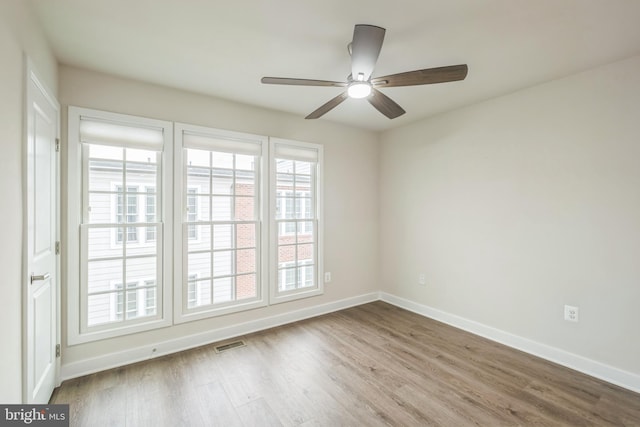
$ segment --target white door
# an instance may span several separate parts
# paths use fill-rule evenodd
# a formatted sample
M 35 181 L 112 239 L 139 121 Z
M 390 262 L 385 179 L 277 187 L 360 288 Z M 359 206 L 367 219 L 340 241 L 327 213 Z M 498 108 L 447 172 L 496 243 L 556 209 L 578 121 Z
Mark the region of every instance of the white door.
M 43 404 L 48 402 L 56 384 L 58 365 L 56 355 L 56 346 L 58 342 L 58 263 L 56 251 L 56 240 L 58 232 L 57 168 L 58 162 L 56 148 L 56 141 L 58 136 L 59 108 L 57 101 L 49 95 L 36 76 L 28 62 L 27 74 L 26 114 L 27 118 L 26 140 L 26 181 L 27 185 L 26 202 L 25 258 L 24 297 L 25 326 L 24 355 L 25 403 Z

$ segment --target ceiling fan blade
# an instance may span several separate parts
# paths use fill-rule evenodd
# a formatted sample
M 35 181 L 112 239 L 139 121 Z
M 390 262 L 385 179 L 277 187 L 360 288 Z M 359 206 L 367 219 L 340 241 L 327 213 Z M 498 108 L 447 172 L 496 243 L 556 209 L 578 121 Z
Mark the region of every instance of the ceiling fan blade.
M 405 114 L 405 110 L 401 107 L 395 102 L 381 92 L 374 88 L 372 88 L 372 92 L 368 99 L 371 105 L 372 105 L 379 111 L 391 120 L 401 115 Z
M 305 119 L 316 119 L 322 116 L 337 106 L 341 103 L 348 98 L 347 92 L 344 92 L 339 95 L 333 98 L 329 101 L 305 117 Z
M 260 81 L 264 84 L 294 85 L 309 86 L 321 86 L 344 87 L 348 86 L 346 82 L 341 82 L 320 80 L 308 79 L 287 78 L 271 77 L 263 77 Z
M 468 68 L 466 64 L 458 65 L 426 69 L 419 70 L 401 73 L 371 79 L 371 84 L 376 87 L 391 87 L 406 86 L 430 84 L 448 82 L 462 80 L 467 76 Z
M 367 25 L 356 25 L 354 29 L 353 39 L 351 45 L 352 76 L 354 80 L 359 80 L 368 81 L 375 66 L 382 47 L 386 29 L 377 26 Z

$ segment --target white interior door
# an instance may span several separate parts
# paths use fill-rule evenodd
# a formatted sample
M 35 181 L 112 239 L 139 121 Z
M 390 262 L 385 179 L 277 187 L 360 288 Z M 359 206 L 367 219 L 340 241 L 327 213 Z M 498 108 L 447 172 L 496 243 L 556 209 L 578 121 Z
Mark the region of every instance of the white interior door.
M 56 354 L 59 327 L 58 312 L 59 288 L 56 247 L 58 231 L 58 196 L 57 192 L 58 162 L 56 148 L 59 124 L 59 104 L 47 92 L 34 73 L 27 60 L 26 127 L 26 178 L 27 188 L 25 208 L 26 216 L 25 256 L 26 260 L 24 284 L 25 290 L 24 360 L 25 403 L 47 404 L 56 384 L 58 366 Z

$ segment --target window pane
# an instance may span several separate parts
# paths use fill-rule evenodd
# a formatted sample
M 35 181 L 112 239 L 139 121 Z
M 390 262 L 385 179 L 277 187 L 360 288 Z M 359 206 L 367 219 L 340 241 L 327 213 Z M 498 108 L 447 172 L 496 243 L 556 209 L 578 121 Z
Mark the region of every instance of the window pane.
M 144 290 L 145 298 L 145 316 L 153 316 L 156 314 L 157 306 L 156 295 L 156 291 L 155 287 L 153 288 L 148 288 Z
M 253 172 L 244 172 L 236 172 L 235 191 L 235 195 L 248 196 L 253 196 L 255 193 L 255 177 Z
M 126 162 L 126 180 L 128 185 L 135 184 L 136 187 L 146 187 L 155 185 L 158 169 L 157 164 L 146 163 Z M 137 188 L 133 191 L 138 191 Z
M 127 290 L 126 295 L 126 319 L 133 319 L 139 316 L 139 312 L 139 305 L 138 307 L 139 300 L 138 296 L 139 292 L 138 290 Z
M 313 225 L 315 224 L 311 221 L 301 221 L 297 223 L 297 243 L 310 243 L 314 241 L 314 230 Z
M 257 297 L 257 291 L 256 274 L 250 274 L 248 275 L 241 275 L 237 277 L 236 282 L 236 299 L 240 300 L 249 298 L 253 298 Z
M 187 167 L 187 187 L 189 190 L 193 189 L 195 194 L 210 194 L 210 169 L 202 167 Z
M 217 152 L 212 152 L 212 167 L 216 168 L 233 169 L 233 154 L 229 153 Z
M 212 295 L 211 290 L 211 280 L 207 279 L 208 280 L 191 280 L 188 282 L 187 293 L 188 291 L 187 306 L 188 308 L 192 308 L 200 306 L 207 305 L 211 304 L 211 299 Z
M 128 239 L 126 243 L 126 251 L 127 257 L 140 256 L 155 256 L 158 251 L 158 243 L 156 240 L 146 241 L 141 241 L 141 242 Z M 146 231 L 148 228 L 152 228 L 155 232 L 155 227 L 128 227 L 126 228 L 134 231 L 136 236 L 145 236 Z M 126 234 L 131 235 L 130 231 Z
M 123 165 L 122 161 L 95 159 L 97 160 L 89 160 L 89 175 L 88 177 L 89 191 L 113 191 L 112 182 L 122 182 L 123 178 Z
M 254 202 L 254 198 L 250 197 L 237 196 L 235 199 L 235 219 L 239 221 L 250 220 L 255 219 Z
M 187 248 L 189 252 L 205 250 L 211 250 L 211 225 L 186 225 L 186 232 L 188 235 L 188 239 Z
M 240 274 L 247 273 L 252 273 L 256 272 L 256 251 L 253 249 L 249 249 L 245 250 L 238 250 L 236 254 L 236 273 Z
M 145 204 L 145 222 L 150 223 L 156 222 L 156 214 L 157 200 L 157 196 L 155 192 L 155 187 L 146 187 Z
M 234 295 L 233 291 L 232 286 L 233 281 L 231 277 L 226 278 L 214 279 L 213 284 L 213 303 L 219 303 L 231 301 Z
M 231 195 L 233 192 L 233 179 L 232 172 L 227 170 L 214 170 L 213 175 L 213 194 L 222 195 Z
M 87 289 L 89 295 L 97 292 L 102 292 L 112 290 L 115 283 L 122 283 L 123 279 L 123 259 L 113 259 L 115 260 L 97 261 L 90 261 L 87 266 L 88 276 Z M 96 308 L 89 305 L 89 314 Z
M 153 165 L 157 163 L 157 152 L 155 151 L 138 149 L 126 148 L 126 156 L 127 162 L 133 162 L 145 164 Z
M 225 196 L 212 196 L 212 220 L 223 221 L 232 219 L 232 198 Z
M 254 156 L 236 154 L 236 170 L 254 171 L 255 169 L 256 157 Z
M 298 268 L 297 288 L 301 288 L 310 287 L 314 285 L 314 273 L 315 269 L 313 265 L 302 267 Z
M 107 294 L 89 295 L 87 303 L 89 309 L 87 322 L 88 326 L 92 326 L 116 321 L 120 320 L 117 315 L 116 309 L 117 299 L 117 293 L 109 293 Z
M 276 183 L 278 191 L 293 191 L 294 187 L 294 175 L 290 174 L 278 173 L 277 176 L 277 183 Z
M 187 156 L 186 165 L 189 166 L 199 166 L 210 167 L 210 154 L 208 151 L 193 149 L 186 149 Z
M 236 227 L 236 248 L 249 248 L 256 247 L 256 224 L 237 224 Z
M 145 228 L 144 229 L 145 235 L 145 239 L 147 243 L 153 242 L 156 240 L 157 236 L 157 226 L 149 226 Z
M 287 269 L 279 270 L 278 275 L 278 291 L 285 291 L 295 289 L 296 285 L 296 268 L 289 268 Z
M 119 147 L 98 145 L 96 144 L 86 144 L 89 151 L 89 157 L 92 159 L 112 160 L 116 160 L 123 161 L 123 148 Z
M 231 224 L 217 224 L 213 226 L 214 233 L 213 242 L 213 249 L 228 249 L 232 248 L 233 240 L 232 236 L 234 226 Z
M 314 249 L 314 244 L 302 244 L 297 246 L 297 256 L 298 264 L 304 264 L 313 263 L 315 258 Z
M 279 245 L 295 243 L 295 238 L 296 222 L 279 222 L 278 233 L 278 243 Z
M 115 239 L 117 227 L 102 227 L 98 228 L 87 228 L 88 238 L 87 237 L 88 258 L 90 260 L 99 258 L 114 257 L 119 257 L 123 256 L 123 246 L 115 244 Z
M 157 272 L 157 259 L 154 255 L 150 257 L 136 258 L 126 258 L 126 280 L 129 286 L 142 286 L 145 280 L 156 280 Z
M 278 246 L 278 268 L 283 268 L 288 264 L 292 263 L 296 261 L 296 245 L 289 245 L 285 246 Z
M 88 209 L 89 219 L 89 223 L 110 223 L 114 222 L 114 218 L 112 218 L 112 209 L 115 203 L 116 194 L 108 193 L 89 193 L 89 204 Z
M 211 277 L 211 252 L 205 252 L 201 253 L 188 254 L 188 276 L 194 276 L 202 279 Z
M 277 173 L 289 173 L 289 174 L 293 173 L 293 166 L 294 162 L 292 160 L 280 159 L 276 159 L 276 169 Z
M 233 274 L 233 268 L 232 264 L 234 251 L 224 251 L 222 252 L 214 252 L 213 257 L 213 266 L 214 272 L 213 276 L 216 277 Z
M 187 204 L 187 221 L 210 221 L 210 196 L 194 196 L 193 194 L 187 193 L 186 200 Z
M 312 166 L 313 164 L 309 162 L 299 161 L 295 161 L 295 174 L 298 175 L 307 175 L 307 176 L 311 174 Z

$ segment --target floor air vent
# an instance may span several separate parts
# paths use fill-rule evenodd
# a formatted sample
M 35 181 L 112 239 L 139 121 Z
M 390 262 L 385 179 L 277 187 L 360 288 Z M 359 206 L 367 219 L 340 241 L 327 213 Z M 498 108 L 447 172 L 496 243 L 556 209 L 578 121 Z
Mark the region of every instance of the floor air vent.
M 215 348 L 216 353 L 222 353 L 222 352 L 230 350 L 234 348 L 242 347 L 246 346 L 246 343 L 242 340 L 237 340 L 239 341 L 235 341 L 217 346 Z

